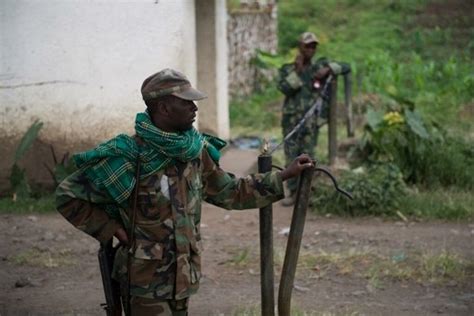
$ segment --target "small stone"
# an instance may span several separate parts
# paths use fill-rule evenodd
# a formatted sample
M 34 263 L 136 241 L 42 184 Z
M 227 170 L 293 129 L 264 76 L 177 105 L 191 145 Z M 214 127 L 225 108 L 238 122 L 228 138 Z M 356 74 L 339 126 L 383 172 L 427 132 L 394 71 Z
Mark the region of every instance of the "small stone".
M 54 239 L 55 236 L 54 235 L 51 231 L 47 231 L 43 236 L 43 239 L 46 240 L 50 240 Z
M 23 277 L 21 278 L 15 282 L 15 287 L 18 288 L 22 288 L 28 286 L 33 286 L 29 278 Z
M 58 241 L 63 241 L 67 240 L 66 236 L 62 234 L 60 234 L 56 236 L 55 240 Z
M 288 236 L 290 231 L 290 227 L 284 227 L 286 228 L 282 228 L 279 232 L 278 234 L 281 235 Z
M 366 291 L 362 290 L 357 290 L 359 291 L 355 291 L 351 292 L 351 296 L 352 295 L 357 297 L 362 296 L 366 294 Z
M 253 269 L 249 269 L 248 271 L 250 275 L 257 275 L 260 274 Z
M 301 292 L 307 292 L 311 289 L 304 287 L 300 286 L 295 284 L 294 287 L 295 290 Z
M 33 215 L 27 217 L 28 219 L 29 220 L 33 222 L 37 222 L 38 221 L 38 217 Z

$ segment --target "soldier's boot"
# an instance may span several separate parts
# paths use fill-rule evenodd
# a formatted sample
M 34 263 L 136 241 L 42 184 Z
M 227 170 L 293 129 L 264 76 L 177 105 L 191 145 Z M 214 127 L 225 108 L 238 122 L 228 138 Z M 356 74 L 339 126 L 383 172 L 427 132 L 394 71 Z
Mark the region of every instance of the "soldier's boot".
M 293 206 L 295 204 L 296 200 L 296 194 L 293 194 L 287 197 L 282 200 L 281 205 L 286 207 Z
M 294 205 L 296 201 L 296 191 L 290 190 L 288 190 L 288 192 L 287 197 L 283 199 L 281 203 L 283 205 L 281 206 L 289 207 Z

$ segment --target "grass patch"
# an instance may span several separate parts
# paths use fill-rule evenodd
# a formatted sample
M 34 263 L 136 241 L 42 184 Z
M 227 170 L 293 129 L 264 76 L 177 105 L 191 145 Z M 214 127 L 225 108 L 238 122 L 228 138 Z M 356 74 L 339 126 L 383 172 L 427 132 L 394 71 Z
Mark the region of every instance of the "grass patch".
M 37 199 L 33 198 L 25 198 L 14 201 L 10 198 L 0 198 L 0 213 L 13 213 L 17 214 L 38 213 L 45 213 L 52 212 L 56 210 L 55 203 L 55 198 L 53 194 L 44 196 Z
M 283 101 L 283 95 L 277 90 L 276 86 L 269 86 L 269 87 L 260 92 L 247 97 L 235 99 L 230 102 L 229 111 L 231 128 L 233 129 L 238 128 L 242 134 L 247 133 L 247 135 L 257 133 L 261 135 L 262 131 L 266 131 L 280 125 L 281 117 L 281 105 Z
M 438 254 L 428 253 L 416 254 L 418 253 L 395 252 L 389 256 L 384 256 L 376 253 L 369 249 L 351 249 L 344 252 L 330 253 L 320 250 L 319 254 L 304 252 L 300 255 L 298 267 L 299 274 L 312 278 L 322 278 L 329 273 L 365 278 L 373 288 L 382 288 L 384 281 L 407 281 L 440 285 L 450 282 L 466 283 L 474 277 L 474 261 L 466 260 L 457 255 L 444 250 Z
M 291 307 L 291 315 L 294 316 L 353 316 L 364 315 L 362 313 L 347 310 L 347 311 L 335 313 L 334 312 L 316 311 L 305 311 L 300 308 L 296 306 L 297 307 Z M 261 307 L 258 305 L 254 305 L 252 306 L 240 307 L 236 309 L 236 310 L 232 312 L 232 316 L 261 316 Z
M 400 203 L 399 208 L 404 215 L 413 216 L 421 218 L 436 219 L 459 220 L 463 219 L 472 220 L 474 217 L 474 196 L 471 191 L 464 191 L 466 190 L 438 188 L 430 191 L 413 191 L 403 197 Z
M 33 248 L 14 255 L 12 255 L 7 258 L 8 261 L 19 265 L 28 265 L 40 267 L 51 268 L 73 265 L 75 262 L 72 257 L 72 249 L 64 249 L 54 253 L 47 250 L 42 250 L 37 248 Z
M 231 252 L 232 257 L 227 261 L 226 262 L 227 264 L 241 268 L 244 268 L 248 266 L 252 257 L 256 257 L 254 256 L 250 256 L 250 249 L 247 247 L 243 248 L 237 249 L 236 250 Z

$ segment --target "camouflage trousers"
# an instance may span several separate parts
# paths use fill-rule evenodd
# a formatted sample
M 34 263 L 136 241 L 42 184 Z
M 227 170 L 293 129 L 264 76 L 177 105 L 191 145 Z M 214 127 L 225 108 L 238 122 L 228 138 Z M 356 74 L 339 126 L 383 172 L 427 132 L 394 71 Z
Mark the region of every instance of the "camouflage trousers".
M 306 121 L 305 125 L 302 126 L 299 131 L 292 136 L 284 145 L 284 150 L 286 162 L 287 165 L 293 161 L 298 155 L 305 153 L 314 158 L 314 150 L 317 144 L 317 141 L 319 130 L 316 124 L 316 119 L 312 120 L 311 119 Z M 299 123 L 300 118 L 292 114 L 284 114 L 282 118 L 282 123 L 283 137 L 290 133 L 295 126 Z M 296 193 L 298 182 L 298 178 L 292 178 L 287 181 L 287 185 L 291 195 Z
M 132 296 L 131 301 L 130 308 L 131 316 L 188 316 L 188 299 L 176 300 L 159 300 L 140 297 L 136 296 Z

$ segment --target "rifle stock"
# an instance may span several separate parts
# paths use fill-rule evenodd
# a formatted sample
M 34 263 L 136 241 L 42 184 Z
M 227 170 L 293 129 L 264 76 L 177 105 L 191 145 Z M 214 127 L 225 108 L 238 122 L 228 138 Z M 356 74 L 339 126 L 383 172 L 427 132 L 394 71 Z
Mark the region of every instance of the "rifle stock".
M 101 304 L 106 312 L 107 316 L 122 316 L 122 309 L 120 297 L 120 287 L 119 282 L 115 281 L 112 277 L 112 272 L 114 259 L 117 248 L 114 248 L 112 244 L 112 238 L 107 243 L 101 243 L 98 255 L 99 262 L 103 285 L 106 302 L 105 304 Z

